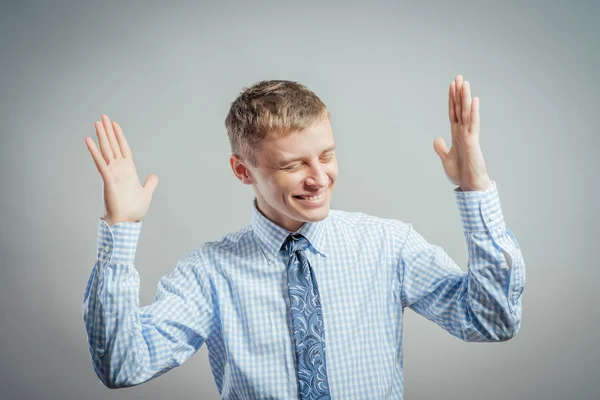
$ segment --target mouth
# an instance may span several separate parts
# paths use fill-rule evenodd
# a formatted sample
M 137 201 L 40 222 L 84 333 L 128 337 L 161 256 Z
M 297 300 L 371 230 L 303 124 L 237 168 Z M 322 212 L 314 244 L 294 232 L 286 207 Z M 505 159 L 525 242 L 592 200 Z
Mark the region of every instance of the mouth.
M 325 200 L 327 196 L 327 191 L 325 191 L 317 195 L 301 195 L 293 196 L 295 199 L 303 204 L 308 205 L 321 205 Z
M 299 199 L 309 200 L 314 201 L 322 199 L 325 195 L 326 193 L 325 191 L 321 193 L 316 195 L 309 195 L 311 194 L 305 195 L 300 195 L 292 196 Z

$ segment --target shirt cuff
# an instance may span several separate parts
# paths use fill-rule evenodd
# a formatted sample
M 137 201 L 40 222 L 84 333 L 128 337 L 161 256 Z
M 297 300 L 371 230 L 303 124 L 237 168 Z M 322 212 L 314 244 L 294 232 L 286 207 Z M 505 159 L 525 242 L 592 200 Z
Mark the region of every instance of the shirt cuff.
M 142 221 L 136 222 L 121 222 L 110 226 L 101 217 L 98 223 L 97 248 L 97 259 L 103 263 L 133 264 L 136 252 L 137 244 L 142 225 Z
M 500 203 L 496 182 L 492 180 L 492 186 L 485 191 L 462 191 L 457 188 L 454 191 L 458 209 L 459 210 L 462 227 L 464 232 L 487 231 L 493 232 L 500 227 L 505 226 L 504 218 Z

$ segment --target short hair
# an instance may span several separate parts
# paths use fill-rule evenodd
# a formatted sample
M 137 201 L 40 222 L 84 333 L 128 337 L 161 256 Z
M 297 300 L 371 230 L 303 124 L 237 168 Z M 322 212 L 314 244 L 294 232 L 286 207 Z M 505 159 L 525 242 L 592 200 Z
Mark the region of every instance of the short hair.
M 261 142 L 269 133 L 275 137 L 284 137 L 296 131 L 300 131 L 308 128 L 315 123 L 330 117 L 330 114 L 325 105 L 318 96 L 306 87 L 294 81 L 284 80 L 263 80 L 243 89 L 238 96 L 232 103 L 228 114 L 225 120 L 225 124 L 232 152 L 256 168 L 257 164 L 256 152 L 260 149 Z

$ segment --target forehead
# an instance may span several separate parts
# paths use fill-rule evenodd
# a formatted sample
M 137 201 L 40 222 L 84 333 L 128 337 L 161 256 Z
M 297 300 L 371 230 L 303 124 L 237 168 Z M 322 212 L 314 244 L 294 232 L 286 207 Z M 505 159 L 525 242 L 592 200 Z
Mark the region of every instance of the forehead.
M 269 135 L 262 141 L 260 151 L 258 156 L 266 159 L 271 162 L 279 162 L 294 158 L 310 157 L 319 154 L 335 145 L 331 124 L 328 118 L 323 121 L 317 122 L 310 127 L 302 131 L 294 132 L 287 136 L 278 138 Z

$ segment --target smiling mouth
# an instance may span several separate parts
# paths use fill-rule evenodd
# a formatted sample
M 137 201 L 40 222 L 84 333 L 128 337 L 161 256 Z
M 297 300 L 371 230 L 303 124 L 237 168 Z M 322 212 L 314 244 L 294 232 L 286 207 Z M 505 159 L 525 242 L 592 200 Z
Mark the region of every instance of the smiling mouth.
M 324 192 L 319 195 L 314 196 L 308 195 L 292 196 L 295 198 L 303 200 L 314 201 L 318 201 L 322 199 L 326 194 L 326 192 Z

